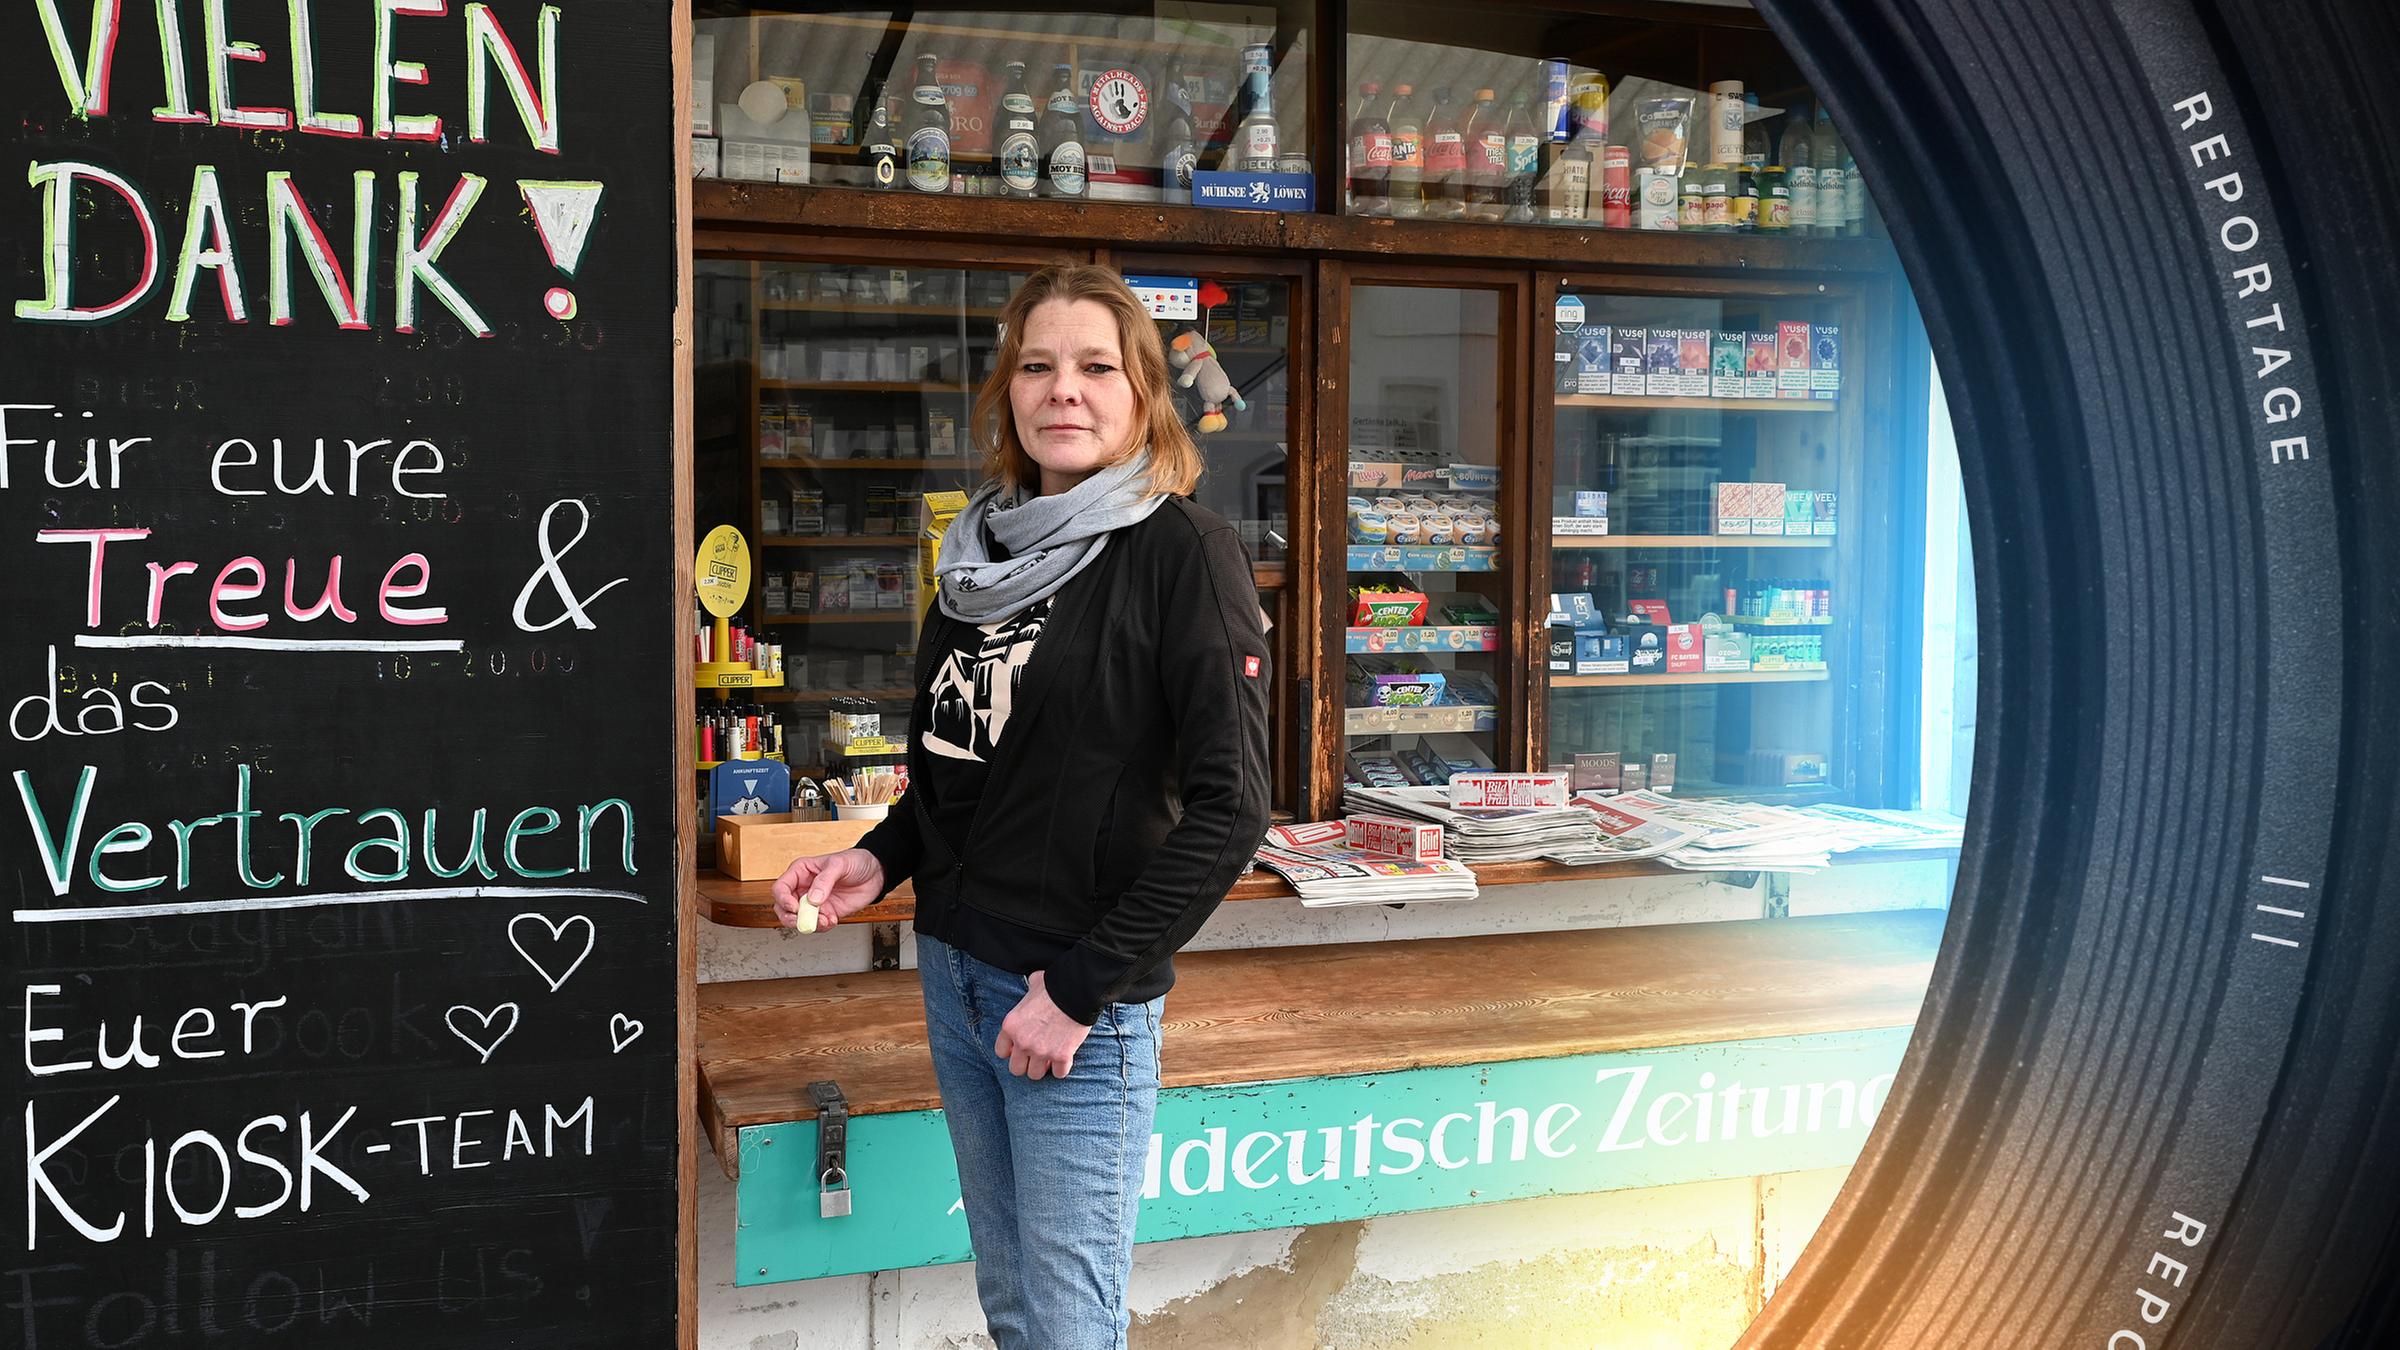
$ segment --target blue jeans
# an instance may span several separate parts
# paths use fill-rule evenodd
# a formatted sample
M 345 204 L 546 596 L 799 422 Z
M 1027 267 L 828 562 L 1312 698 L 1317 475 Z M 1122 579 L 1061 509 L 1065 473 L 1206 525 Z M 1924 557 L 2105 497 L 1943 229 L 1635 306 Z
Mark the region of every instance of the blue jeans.
M 1124 1346 L 1129 1322 L 1126 1288 L 1159 1086 L 1159 1027 L 1164 1000 L 1105 1006 L 1064 1079 L 1017 1078 L 993 1051 L 1001 1023 L 1027 993 L 1027 981 L 920 933 L 917 951 L 930 1043 L 975 1256 L 979 1300 L 998 1350 L 1103 1350 Z

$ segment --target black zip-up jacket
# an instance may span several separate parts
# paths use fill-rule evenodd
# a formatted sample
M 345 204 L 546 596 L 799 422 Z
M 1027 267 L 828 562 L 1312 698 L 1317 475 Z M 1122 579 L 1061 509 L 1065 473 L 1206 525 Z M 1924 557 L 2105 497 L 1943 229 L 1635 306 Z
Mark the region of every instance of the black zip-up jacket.
M 1031 655 L 966 840 L 945 840 L 916 792 L 860 842 L 882 862 L 886 889 L 914 879 L 919 930 L 997 964 L 1004 956 L 976 946 L 1005 941 L 1011 930 L 1061 953 L 1044 971 L 1049 995 L 1062 1011 L 1086 1024 L 1132 989 L 1153 997 L 1172 983 L 1171 955 L 1192 937 L 1251 859 L 1269 823 L 1268 649 L 1249 558 L 1231 524 L 1188 498 L 1171 497 L 1146 520 L 1115 532 L 1093 564 L 1059 590 Z M 958 638 L 957 623 L 935 607 L 920 638 L 908 758 L 912 780 L 925 781 L 928 755 L 921 744 L 934 661 Z

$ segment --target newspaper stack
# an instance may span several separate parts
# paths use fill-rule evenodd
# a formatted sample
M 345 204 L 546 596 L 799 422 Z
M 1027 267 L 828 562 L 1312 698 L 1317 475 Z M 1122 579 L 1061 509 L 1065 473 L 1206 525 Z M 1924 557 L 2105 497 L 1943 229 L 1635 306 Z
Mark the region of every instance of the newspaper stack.
M 1449 805 L 1446 787 L 1370 788 L 1356 785 L 1345 788 L 1344 806 L 1347 811 L 1380 813 L 1431 821 L 1444 826 L 1444 849 L 1450 856 L 1470 864 L 1541 859 L 1561 852 L 1581 853 L 1600 848 L 1601 830 L 1590 810 L 1579 806 L 1502 810 L 1460 810 Z
M 1674 820 L 1622 795 L 1601 796 L 1587 793 L 1572 797 L 1569 804 L 1589 812 L 1598 827 L 1599 836 L 1595 845 L 1580 849 L 1564 849 L 1545 855 L 1551 860 L 1572 865 L 1633 861 L 1668 854 L 1705 836 L 1703 827 Z
M 1959 848 L 1963 842 L 1963 818 L 1944 813 L 1925 811 L 1882 810 L 1838 805 L 1821 805 L 1807 808 L 1805 813 L 1826 823 L 1830 840 L 1829 847 L 1835 853 L 1889 851 L 1935 848 Z
M 1271 869 L 1292 885 L 1306 907 L 1324 907 L 1357 904 L 1473 899 L 1480 894 L 1475 876 L 1465 865 L 1448 858 L 1420 861 L 1350 848 L 1342 821 L 1273 827 L 1257 852 L 1256 862 Z

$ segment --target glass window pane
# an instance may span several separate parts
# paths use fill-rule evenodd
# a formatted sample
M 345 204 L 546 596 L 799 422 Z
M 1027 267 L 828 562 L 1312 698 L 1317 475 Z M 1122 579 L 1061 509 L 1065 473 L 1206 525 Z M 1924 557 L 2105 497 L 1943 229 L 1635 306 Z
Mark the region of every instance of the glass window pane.
M 1498 565 L 1501 407 L 1500 296 L 1488 290 L 1367 285 L 1350 291 L 1349 470 L 1346 570 L 1344 741 L 1346 781 L 1379 787 L 1445 783 L 1458 770 L 1507 766 L 1498 742 L 1507 585 Z
M 736 4 L 702 5 L 695 21 L 692 131 L 699 176 L 934 194 L 1189 203 L 1193 169 L 1241 168 L 1255 155 L 1267 169 L 1309 170 L 1308 5 L 1284 0 L 1266 4 L 1156 4 L 1060 13 L 835 9 L 804 13 Z

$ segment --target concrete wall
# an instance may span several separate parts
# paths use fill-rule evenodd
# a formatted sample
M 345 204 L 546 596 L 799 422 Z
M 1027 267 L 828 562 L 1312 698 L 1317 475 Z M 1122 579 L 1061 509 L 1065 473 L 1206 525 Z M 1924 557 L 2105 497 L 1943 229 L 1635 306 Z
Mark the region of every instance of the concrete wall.
M 1729 1344 L 1773 1293 L 1829 1207 L 1846 1168 L 1604 1194 L 1530 1200 L 1434 1213 L 1149 1244 L 1138 1248 L 1131 1294 L 1137 1350 L 1329 1347 L 1611 1346 L 1612 1350 L 1712 1350 Z M 987 1345 L 967 1264 L 740 1289 L 733 1287 L 734 1188 L 699 1144 L 701 1350 L 936 1350 Z M 1220 949 L 1754 918 L 1765 915 L 1769 888 L 1681 877 L 1490 888 L 1478 902 L 1310 911 L 1291 900 L 1224 905 L 1191 946 Z M 868 967 L 867 930 L 844 927 L 820 940 L 703 925 L 700 958 L 703 981 L 858 971 Z M 1792 915 L 1947 905 L 1950 872 L 1939 862 L 1842 867 L 1789 880 Z M 913 942 L 904 939 L 903 963 L 913 965 Z

